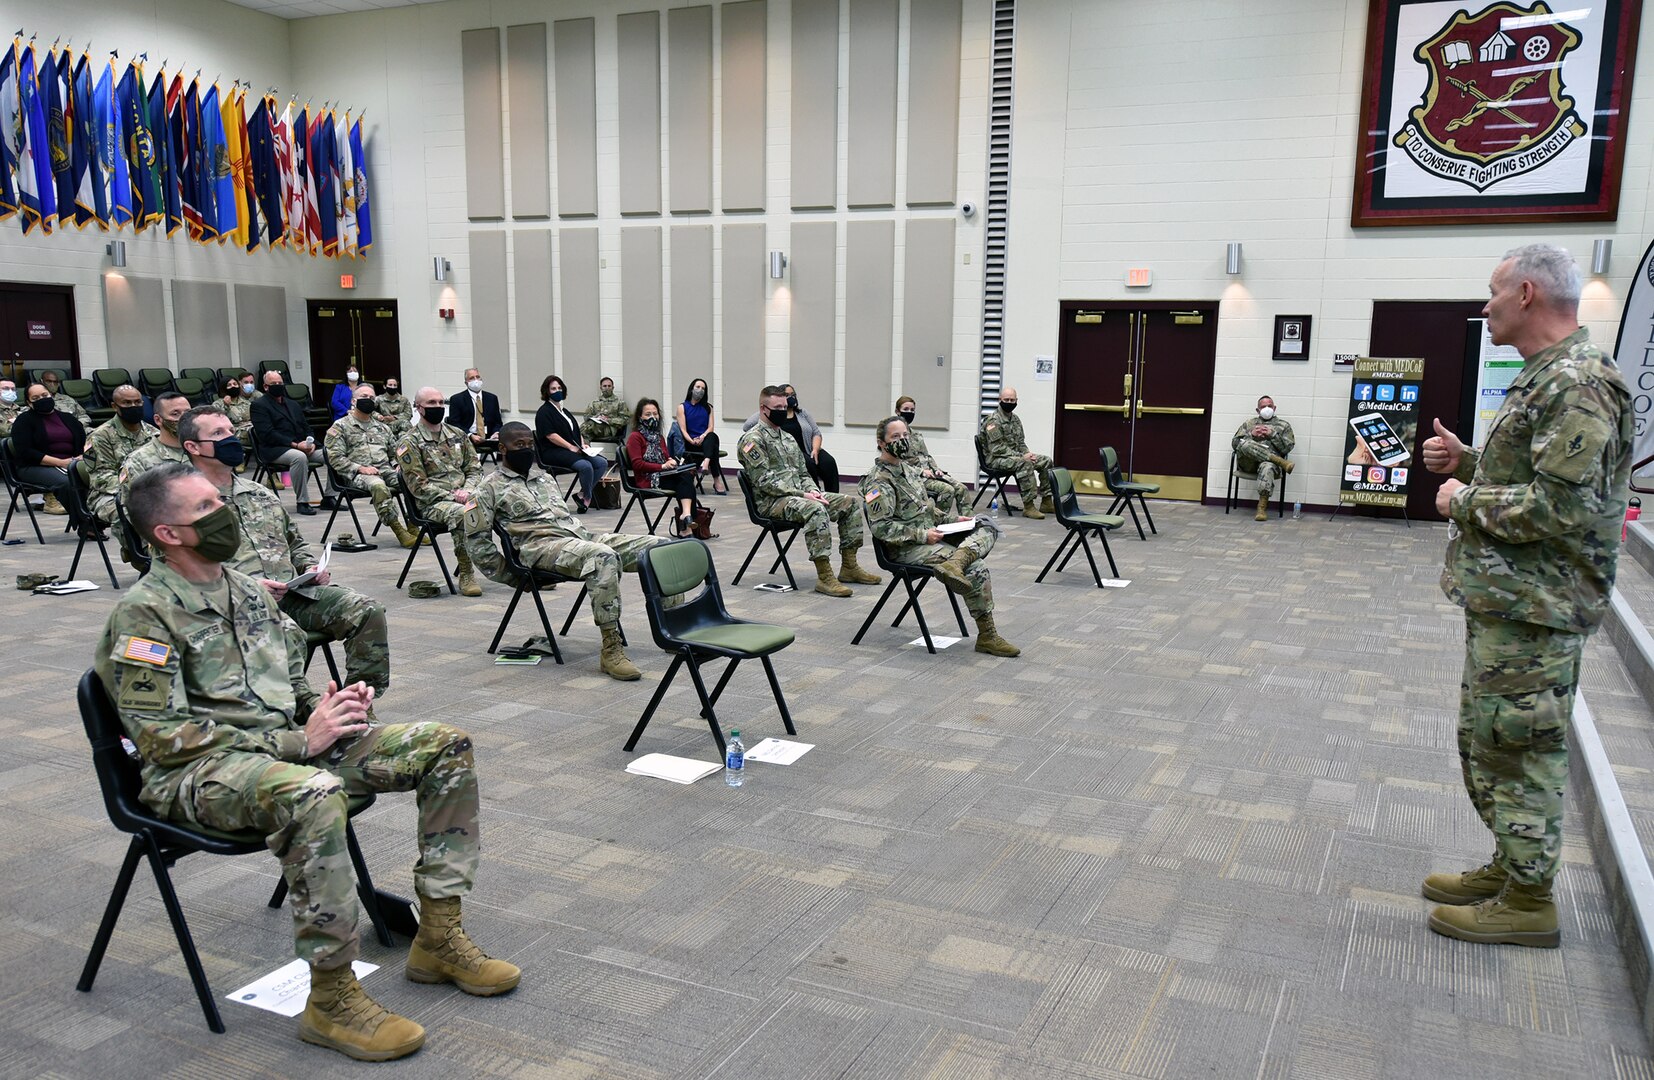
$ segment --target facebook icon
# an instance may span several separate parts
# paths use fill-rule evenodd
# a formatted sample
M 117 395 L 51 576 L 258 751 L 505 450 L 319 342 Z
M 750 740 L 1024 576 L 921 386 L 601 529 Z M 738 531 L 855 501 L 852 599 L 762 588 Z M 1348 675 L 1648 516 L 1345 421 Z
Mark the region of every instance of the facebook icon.
M 1395 386 L 1391 384 L 1381 384 L 1377 386 L 1377 399 L 1381 401 L 1392 401 L 1395 397 Z
M 1374 388 L 1372 384 L 1364 383 L 1356 383 L 1354 387 L 1354 399 L 1360 401 L 1368 401 L 1373 399 Z
M 1404 385 L 1400 388 L 1401 394 L 1400 400 L 1404 402 L 1416 402 L 1418 399 L 1419 386 L 1412 384 Z

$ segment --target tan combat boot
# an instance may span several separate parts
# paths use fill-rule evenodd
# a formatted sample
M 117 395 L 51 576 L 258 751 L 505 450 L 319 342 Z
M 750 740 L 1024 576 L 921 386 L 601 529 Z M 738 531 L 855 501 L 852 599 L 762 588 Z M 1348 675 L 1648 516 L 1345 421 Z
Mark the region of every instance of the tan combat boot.
M 1444 904 L 1453 905 L 1471 904 L 1497 896 L 1503 889 L 1507 880 L 1507 874 L 1492 862 L 1472 870 L 1460 872 L 1432 873 L 1423 880 L 1422 893 L 1425 898 Z
M 1039 508 L 1042 513 L 1047 515 L 1054 514 L 1056 509 L 1053 497 L 1049 494 L 1045 494 L 1040 500 Z
M 398 518 L 393 517 L 387 520 L 387 523 L 392 530 L 400 546 L 405 549 L 410 549 L 414 547 L 417 541 L 418 533 L 410 529 Z
M 1294 464 L 1290 461 L 1278 455 L 1270 455 L 1268 460 L 1279 468 L 1285 473 L 1290 474 L 1294 469 Z
M 67 510 L 53 493 L 47 492 L 44 497 L 41 510 L 47 515 L 64 516 L 68 514 Z
M 1428 922 L 1430 929 L 1442 935 L 1473 943 L 1513 944 L 1533 947 L 1556 948 L 1561 944 L 1556 909 L 1552 900 L 1550 883 L 1529 886 L 1508 880 L 1498 896 L 1465 906 L 1439 906 L 1431 912 Z
M 935 567 L 935 575 L 949 591 L 959 594 L 966 594 L 972 585 L 964 573 L 978 560 L 977 554 L 969 549 L 959 548 L 950 555 L 947 560 Z
M 622 681 L 634 681 L 641 678 L 642 672 L 626 656 L 618 627 L 602 627 L 602 648 L 600 658 L 600 667 L 603 672 L 613 678 Z
M 882 582 L 882 577 L 863 570 L 859 565 L 857 558 L 857 550 L 853 548 L 841 549 L 841 567 L 837 576 L 840 583 L 878 584 Z
M 474 567 L 468 552 L 461 542 L 456 538 L 455 548 L 456 564 L 456 574 L 459 591 L 462 595 L 470 597 L 481 596 L 482 590 L 474 576 Z
M 853 595 L 852 591 L 840 582 L 833 572 L 829 558 L 825 556 L 814 560 L 818 575 L 818 580 L 815 588 L 816 592 L 835 597 L 849 597 Z
M 477 996 L 492 996 L 510 991 L 518 985 L 521 972 L 517 966 L 488 956 L 469 939 L 461 923 L 461 901 L 458 897 L 438 899 L 419 896 L 420 926 L 410 948 L 404 973 L 410 981 L 429 984 L 450 982 L 466 993 Z
M 992 614 L 986 614 L 975 618 L 978 634 L 975 644 L 975 651 L 996 656 L 1015 657 L 1020 655 L 1020 649 L 1003 638 L 998 634 Z
M 380 1061 L 395 1059 L 411 1054 L 422 1046 L 426 1034 L 421 1025 L 385 1009 L 364 992 L 348 964 L 332 969 L 311 968 L 311 988 L 306 1006 L 300 1017 L 299 1034 L 303 1041 L 335 1050 L 357 1060 Z
M 1266 521 L 1268 518 L 1268 504 L 1271 496 L 1260 494 L 1258 497 L 1257 507 L 1255 517 L 1255 521 Z
M 1031 497 L 1024 497 L 1022 512 L 1024 516 L 1030 520 L 1041 520 L 1045 518 L 1045 513 L 1041 512 L 1036 504 L 1036 500 Z

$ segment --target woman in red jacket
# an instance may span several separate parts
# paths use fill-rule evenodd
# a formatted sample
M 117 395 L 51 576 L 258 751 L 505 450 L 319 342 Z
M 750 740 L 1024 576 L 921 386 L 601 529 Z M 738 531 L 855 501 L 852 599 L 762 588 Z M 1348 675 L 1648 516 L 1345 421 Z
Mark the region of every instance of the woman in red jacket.
M 644 398 L 637 403 L 625 447 L 634 484 L 639 487 L 669 490 L 676 494 L 680 509 L 673 522 L 673 535 L 680 538 L 688 536 L 692 527 L 695 501 L 692 472 L 687 471 L 661 476 L 661 471 L 678 467 L 684 463 L 670 455 L 664 438 L 661 433 L 661 408 L 654 399 Z

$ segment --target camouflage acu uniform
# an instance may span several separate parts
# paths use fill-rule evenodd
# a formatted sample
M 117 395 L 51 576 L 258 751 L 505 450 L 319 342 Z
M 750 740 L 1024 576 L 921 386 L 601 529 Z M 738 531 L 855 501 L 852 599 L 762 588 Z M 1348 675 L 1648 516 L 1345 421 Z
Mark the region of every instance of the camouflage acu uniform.
M 507 530 L 525 563 L 584 580 L 589 590 L 594 623 L 601 628 L 617 627 L 621 613 L 619 586 L 621 571 L 636 573 L 639 553 L 667 541 L 657 536 L 588 532 L 568 510 L 552 478 L 536 466 L 524 477 L 508 469 L 490 473 L 476 493 L 476 505 L 466 516 L 466 547 L 475 566 L 491 580 L 514 586 L 517 581 L 494 545 L 491 529 L 496 520 Z
M 1286 459 L 1296 445 L 1292 425 L 1277 415 L 1267 421 L 1256 415 L 1240 424 L 1232 440 L 1232 448 L 1235 452 L 1238 468 L 1256 474 L 1258 495 L 1267 498 L 1273 496 L 1280 468 L 1268 459 L 1273 455 Z M 1259 439 L 1252 435 L 1252 428 L 1265 425 L 1271 431 L 1267 438 Z
M 1465 786 L 1481 818 L 1495 836 L 1497 864 L 1518 884 L 1548 884 L 1558 867 L 1567 754 L 1565 741 L 1584 642 L 1604 616 L 1614 581 L 1630 470 L 1634 420 L 1628 391 L 1610 355 L 1591 344 L 1583 327 L 1558 343 L 1531 356 L 1509 388 L 1482 450 L 1465 452 L 1455 477 L 1469 485 L 1454 493 L 1448 512 L 1453 523 L 1441 587 L 1466 610 L 1467 640 L 1458 739 Z
M 411 399 L 400 393 L 394 395 L 386 393 L 379 395 L 376 399 L 379 405 L 379 412 L 395 436 L 400 436 L 413 425 L 413 409 Z
M 346 682 L 363 681 L 381 695 L 388 689 L 390 674 L 387 623 L 384 605 L 352 589 L 333 584 L 288 589 L 279 602 L 280 609 L 305 632 L 320 633 L 344 644 Z M 219 492 L 240 518 L 241 548 L 224 565 L 253 577 L 284 582 L 313 567 L 319 559 L 274 494 L 233 473 L 231 487 Z
M 88 433 L 93 427 L 91 419 L 85 409 L 71 396 L 66 392 L 61 391 L 52 397 L 57 411 L 63 413 L 74 416 Z
M 957 549 L 946 542 L 931 544 L 924 540 L 929 529 L 956 519 L 936 509 L 929 500 L 924 478 L 907 462 L 891 465 L 880 456 L 858 485 L 874 537 L 886 545 L 890 557 L 901 563 L 934 567 L 948 560 Z M 966 535 L 957 548 L 973 551 L 978 558 L 963 573 L 972 587 L 964 594 L 966 606 L 974 618 L 992 614 L 994 607 L 989 574 L 982 561 L 993 548 L 995 539 L 991 530 L 979 528 Z
M 1020 419 L 997 408 L 982 417 L 979 430 L 987 463 L 997 469 L 1012 470 L 1016 476 L 1018 488 L 1024 499 L 1035 499 L 1042 491 L 1048 497 L 1052 496 L 1048 483 L 1047 472 L 1054 462 L 1048 457 L 1038 454 L 1032 462 L 1024 459 L 1023 455 L 1029 453 Z
M 392 454 L 396 439 L 390 426 L 376 418 L 361 419 L 361 414 L 353 408 L 329 428 L 325 438 L 325 447 L 330 465 L 350 483 L 367 491 L 380 521 L 393 525 L 401 522 L 393 493 L 401 488 L 401 480 Z M 370 466 L 379 470 L 378 475 L 361 475 L 361 466 Z
M 909 426 L 908 433 L 908 451 L 902 460 L 921 474 L 921 483 L 933 502 L 942 512 L 951 509 L 958 516 L 966 516 L 969 500 L 966 485 L 948 476 L 929 452 L 922 435 Z M 934 475 L 927 477 L 922 475 L 927 471 Z
M 143 762 L 141 800 L 161 816 L 214 830 L 259 832 L 280 862 L 290 891 L 298 957 L 323 967 L 343 966 L 358 955 L 358 907 L 346 840 L 347 796 L 393 790 L 417 792 L 420 859 L 413 872 L 419 894 L 436 899 L 468 893 L 478 863 L 477 794 L 470 738 L 462 731 L 434 722 L 381 726 L 336 743 L 321 756 L 307 757 L 303 727 L 319 698 L 303 677 L 303 638 L 256 581 L 228 569 L 217 584 L 193 585 L 159 560 L 150 573 L 128 591 L 111 615 L 95 653 L 95 668 Z
M 123 504 L 129 503 L 131 482 L 145 471 L 169 461 L 175 461 L 190 464 L 189 455 L 180 447 L 172 447 L 160 440 L 157 428 L 157 437 L 151 438 L 129 454 L 121 465 L 118 478 L 121 500 Z
M 84 457 L 87 468 L 91 512 L 106 525 L 116 521 L 116 496 L 121 490 L 121 475 L 124 463 L 131 453 L 159 436 L 159 429 L 141 420 L 138 432 L 130 432 L 117 416 L 92 432 Z
M 625 403 L 616 395 L 611 393 L 602 395 L 590 403 L 585 411 L 581 431 L 584 438 L 591 441 L 617 442 L 630 419 L 630 413 Z
M 452 492 L 460 488 L 474 493 L 482 479 L 478 454 L 465 432 L 444 423 L 436 433 L 429 432 L 422 424 L 414 424 L 397 442 L 395 451 L 403 482 L 419 506 L 422 514 L 447 526 L 453 533 L 457 550 L 460 544 L 465 507 L 453 500 Z
M 9 403 L 0 402 L 0 438 L 10 437 L 12 426 L 18 416 L 27 407 L 22 401 L 22 391 L 19 391 L 19 402 Z
M 251 400 L 241 396 L 228 400 L 221 395 L 211 401 L 214 407 L 229 417 L 233 425 L 233 434 L 250 448 L 252 428 L 250 413 Z
M 739 438 L 739 459 L 754 492 L 756 505 L 762 514 L 803 525 L 809 556 L 817 560 L 831 555 L 831 522 L 837 522 L 841 551 L 858 550 L 863 542 L 862 522 L 856 499 L 844 493 L 827 493 L 825 505 L 807 496 L 820 490 L 808 474 L 805 459 L 795 438 L 762 420 Z

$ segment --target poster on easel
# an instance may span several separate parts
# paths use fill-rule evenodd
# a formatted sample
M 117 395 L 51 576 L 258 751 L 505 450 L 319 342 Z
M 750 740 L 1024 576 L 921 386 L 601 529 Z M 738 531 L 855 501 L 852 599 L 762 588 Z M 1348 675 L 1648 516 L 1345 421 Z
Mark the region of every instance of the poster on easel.
M 1502 404 L 1507 388 L 1520 372 L 1525 362 L 1519 350 L 1509 345 L 1495 345 L 1491 340 L 1486 319 L 1469 320 L 1478 326 L 1479 347 L 1477 365 L 1477 383 L 1474 402 L 1474 431 L 1470 446 L 1481 447 Z
M 1650 243 L 1633 274 L 1623 310 L 1614 349 L 1614 357 L 1631 392 L 1634 418 L 1634 461 L 1640 461 L 1654 454 L 1654 243 Z M 1636 473 L 1641 480 L 1654 478 L 1654 466 L 1648 466 Z
M 1418 430 L 1418 404 L 1422 383 L 1424 358 L 1357 358 L 1354 366 L 1348 423 L 1346 427 L 1344 464 L 1339 497 L 1341 504 L 1405 508 Z

